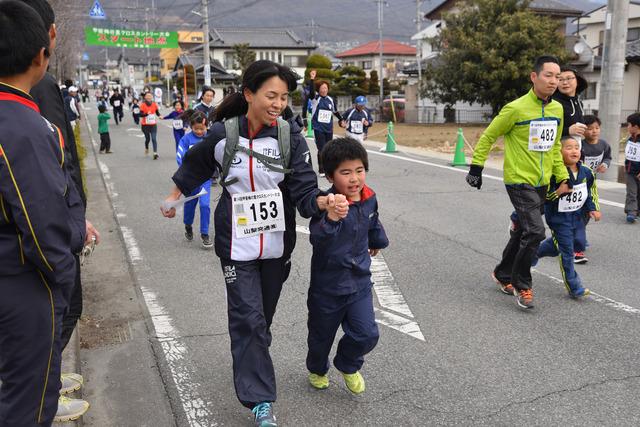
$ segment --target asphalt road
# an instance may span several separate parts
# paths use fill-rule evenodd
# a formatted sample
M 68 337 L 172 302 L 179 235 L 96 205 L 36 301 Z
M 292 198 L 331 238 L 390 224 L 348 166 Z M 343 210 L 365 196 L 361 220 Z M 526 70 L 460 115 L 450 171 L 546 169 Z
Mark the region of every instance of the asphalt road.
M 379 195 L 380 217 L 392 244 L 383 254 L 387 266 L 425 340 L 380 324 L 381 340 L 362 368 L 368 391 L 357 397 L 350 394 L 333 368 L 329 390 L 314 391 L 306 380 L 306 295 L 311 251 L 307 235 L 300 231 L 291 276 L 285 284 L 274 322 L 271 353 L 275 364 L 279 397 L 275 407 L 281 426 L 440 425 L 637 425 L 640 421 L 640 369 L 637 358 L 640 351 L 640 300 L 639 281 L 640 225 L 626 225 L 621 207 L 602 205 L 603 221 L 588 225 L 589 263 L 577 267 L 585 285 L 598 295 L 581 301 L 570 300 L 558 279 L 561 275 L 556 259 L 542 259 L 534 275 L 536 309 L 526 312 L 519 310 L 512 297 L 501 294 L 489 276 L 508 237 L 508 218 L 511 208 L 502 182 L 487 178 L 481 192 L 467 186 L 461 171 L 444 167 L 445 161 L 408 154 L 384 155 L 371 144 L 368 183 Z M 201 248 L 197 236 L 192 243 L 184 240 L 181 211 L 173 221 L 162 217 L 158 207 L 172 186 L 170 178 L 176 167 L 170 120 L 159 126 L 159 160 L 144 155 L 142 134 L 127 112 L 124 125 L 111 124 L 112 154 L 98 155 L 141 294 L 156 331 L 151 340 L 175 420 L 167 420 L 166 426 L 252 426 L 252 414 L 237 402 L 233 387 L 226 314 L 224 281 L 216 254 Z M 615 203 L 624 203 L 624 190 L 601 188 L 600 197 Z M 95 105 L 87 109 L 96 141 L 98 137 Z M 212 187 L 212 209 L 221 188 Z M 501 171 L 485 170 L 485 174 L 500 177 Z

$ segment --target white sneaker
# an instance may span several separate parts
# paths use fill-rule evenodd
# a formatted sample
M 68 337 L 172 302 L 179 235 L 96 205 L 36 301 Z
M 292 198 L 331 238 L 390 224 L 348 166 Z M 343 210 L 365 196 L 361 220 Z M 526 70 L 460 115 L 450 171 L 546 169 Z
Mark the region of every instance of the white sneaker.
M 82 387 L 84 381 L 82 375 L 74 373 L 61 373 L 61 379 L 62 385 L 60 391 L 60 395 L 68 394 L 78 390 Z
M 80 399 L 74 399 L 63 396 L 59 396 L 58 408 L 53 422 L 64 422 L 76 420 L 86 413 L 90 406 L 87 401 Z

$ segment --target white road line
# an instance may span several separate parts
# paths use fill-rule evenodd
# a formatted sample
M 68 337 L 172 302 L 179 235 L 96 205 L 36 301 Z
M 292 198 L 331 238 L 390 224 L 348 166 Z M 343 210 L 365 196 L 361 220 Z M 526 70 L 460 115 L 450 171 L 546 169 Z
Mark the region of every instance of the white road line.
M 378 151 L 372 150 L 367 150 L 368 153 L 374 154 L 410 162 L 430 166 L 447 170 L 467 174 L 468 170 L 440 164 L 405 157 L 392 154 L 384 153 Z M 607 200 L 600 198 L 598 203 L 615 207 L 624 208 L 624 204 L 612 201 Z M 499 181 L 503 181 L 502 177 L 495 176 L 483 173 L 482 175 L 483 179 L 485 178 L 494 180 Z
M 141 286 L 141 291 L 152 321 L 156 336 L 162 348 L 164 356 L 179 396 L 182 407 L 190 427 L 198 427 L 219 426 L 213 419 L 213 415 L 209 409 L 213 406 L 213 402 L 205 401 L 199 397 L 197 391 L 200 387 L 191 372 L 187 348 L 180 335 L 173 325 L 173 320 L 161 304 L 153 291 Z M 116 220 L 126 246 L 128 256 L 131 263 L 134 267 L 140 264 L 143 258 L 132 230 L 120 223 L 120 219 L 127 216 L 115 204 L 114 199 L 117 195 L 114 190 L 108 166 L 96 158 L 96 162 L 101 172 L 105 186 L 110 197 L 110 203 L 116 215 Z M 97 146 L 91 129 L 91 125 L 85 112 L 86 123 L 89 130 L 92 144 Z
M 374 294 L 376 295 L 379 305 L 385 309 L 375 308 L 376 317 L 376 321 L 381 324 L 401 332 L 419 340 L 426 341 L 417 322 L 414 320 L 414 316 L 407 304 L 389 269 L 383 256 L 380 254 L 372 259 L 371 268 Z M 308 227 L 297 225 L 296 231 L 303 234 L 310 234 Z
M 586 297 L 593 300 L 596 302 L 601 303 L 607 306 L 616 310 L 625 312 L 631 314 L 640 314 L 640 310 L 625 304 L 618 302 L 614 300 L 591 291 L 590 295 Z M 553 276 L 545 273 L 533 267 L 530 271 L 535 272 L 552 280 L 564 286 L 564 283 L 562 279 Z
M 592 291 L 589 297 L 590 298 L 595 301 L 617 310 L 632 314 L 640 314 L 640 310 L 598 294 Z M 405 157 L 381 152 L 373 150 L 367 150 L 368 153 L 410 162 L 463 173 L 467 173 L 467 170 L 455 168 L 453 167 L 430 162 Z M 599 199 L 599 203 L 616 207 L 624 207 L 624 204 L 606 200 Z M 551 276 L 536 269 L 531 270 L 562 284 L 564 283 L 561 279 Z M 502 178 L 490 175 L 483 174 L 483 177 L 495 180 L 502 181 Z

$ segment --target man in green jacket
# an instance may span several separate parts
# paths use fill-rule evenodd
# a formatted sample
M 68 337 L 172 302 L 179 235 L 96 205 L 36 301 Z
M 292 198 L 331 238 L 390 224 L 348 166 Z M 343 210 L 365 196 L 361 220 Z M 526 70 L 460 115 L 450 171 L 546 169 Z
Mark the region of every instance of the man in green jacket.
M 555 175 L 557 182 L 561 182 L 558 195 L 569 193 L 568 174 L 560 153 L 563 124 L 563 109 L 561 104 L 551 98 L 557 87 L 560 68 L 557 58 L 550 56 L 542 56 L 537 58 L 530 76 L 533 86 L 528 93 L 504 106 L 485 131 L 476 145 L 469 173 L 466 177 L 468 184 L 480 190 L 482 183 L 482 171 L 489 152 L 498 137 L 503 136 L 505 148 L 504 163 L 504 182 L 517 219 L 512 227 L 511 236 L 503 252 L 502 259 L 495 269 L 492 276 L 503 292 L 514 295 L 519 306 L 526 309 L 533 308 L 533 299 L 531 271 L 531 261 L 540 243 L 545 237 L 545 230 L 542 218 L 545 198 L 551 175 Z

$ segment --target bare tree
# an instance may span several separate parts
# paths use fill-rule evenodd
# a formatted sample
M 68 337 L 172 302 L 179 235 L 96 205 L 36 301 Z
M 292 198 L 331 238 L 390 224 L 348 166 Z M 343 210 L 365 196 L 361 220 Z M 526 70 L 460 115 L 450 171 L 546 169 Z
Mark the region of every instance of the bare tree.
M 70 79 L 75 80 L 80 62 L 83 44 L 84 20 L 79 11 L 82 10 L 82 0 L 49 0 L 56 16 L 55 23 L 57 31 L 57 38 L 56 47 L 51 58 L 49 71 L 59 80 Z

